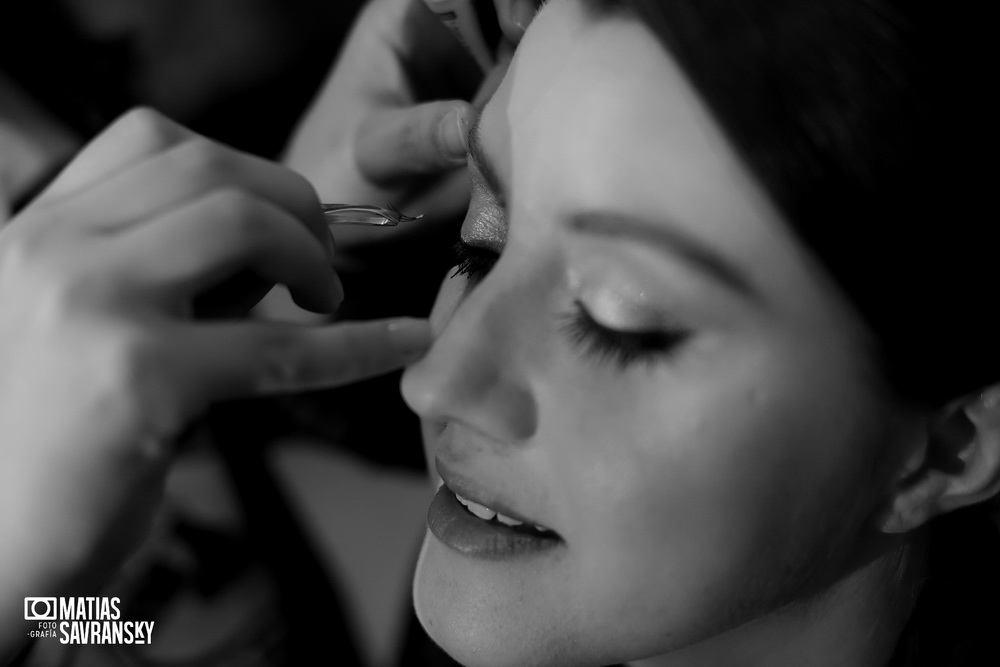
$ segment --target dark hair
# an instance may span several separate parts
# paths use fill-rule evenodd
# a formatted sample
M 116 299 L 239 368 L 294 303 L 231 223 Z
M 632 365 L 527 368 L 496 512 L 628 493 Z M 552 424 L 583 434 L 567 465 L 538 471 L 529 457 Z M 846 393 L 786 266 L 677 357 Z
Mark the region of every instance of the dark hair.
M 886 377 L 899 394 L 923 406 L 935 406 L 1000 381 L 1000 329 L 997 325 L 1000 245 L 993 244 L 992 173 L 980 156 L 994 157 L 996 115 L 986 93 L 993 78 L 984 49 L 994 42 L 993 27 L 973 0 L 932 4 L 923 0 L 588 0 L 595 12 L 626 12 L 643 20 L 678 62 L 739 155 L 796 232 L 843 289 L 874 332 Z M 1000 537 L 982 505 L 956 512 L 932 521 L 927 580 L 892 661 L 892 667 L 977 665 L 1000 649 L 994 633 L 1000 622 Z
M 985 49 L 995 38 L 974 34 L 992 26 L 973 1 L 933 4 L 918 0 L 590 0 L 597 11 L 625 11 L 644 20 L 678 62 L 743 160 L 792 226 L 851 299 L 875 334 L 886 376 L 901 396 L 931 407 L 1000 381 L 1000 329 L 995 322 L 998 247 L 991 242 L 996 215 L 989 206 L 993 168 L 984 167 L 980 155 L 992 156 L 995 143 L 986 92 L 991 87 Z

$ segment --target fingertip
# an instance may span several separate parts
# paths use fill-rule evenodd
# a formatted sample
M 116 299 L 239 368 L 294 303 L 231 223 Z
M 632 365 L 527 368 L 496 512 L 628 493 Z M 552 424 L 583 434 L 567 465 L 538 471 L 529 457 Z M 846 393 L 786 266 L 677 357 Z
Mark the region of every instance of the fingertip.
M 523 34 L 533 19 L 536 13 L 536 9 L 534 0 L 513 0 L 511 7 L 511 23 Z
M 538 0 L 495 0 L 500 27 L 505 37 L 514 44 L 518 43 L 537 12 Z
M 390 345 L 399 356 L 408 364 L 416 361 L 425 355 L 431 344 L 433 338 L 431 328 L 427 320 L 411 318 L 398 318 L 387 323 L 386 328 Z
M 441 119 L 438 126 L 439 142 L 443 156 L 448 160 L 456 164 L 465 163 L 468 149 L 468 133 L 471 120 L 471 111 L 469 105 L 463 105 L 452 107 Z

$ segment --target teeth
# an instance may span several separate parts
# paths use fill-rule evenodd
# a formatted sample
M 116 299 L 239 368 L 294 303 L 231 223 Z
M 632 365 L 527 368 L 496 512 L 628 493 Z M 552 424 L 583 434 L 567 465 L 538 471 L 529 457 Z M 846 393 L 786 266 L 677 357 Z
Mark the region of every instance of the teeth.
M 455 495 L 458 501 L 476 516 L 487 521 L 495 519 L 501 523 L 508 526 L 518 526 L 525 525 L 524 522 L 502 514 L 485 506 L 465 498 L 456 493 Z M 548 529 L 532 524 L 527 524 L 532 528 L 540 532 L 544 532 Z
M 487 521 L 491 520 L 497 516 L 497 513 L 489 508 L 477 503 L 470 501 L 467 506 L 470 512 L 482 519 Z
M 520 521 L 507 516 L 500 513 L 497 513 L 496 517 L 499 522 L 504 524 L 508 526 L 516 526 L 523 525 L 523 522 Z
M 497 512 L 485 506 L 470 500 L 464 498 L 457 494 L 456 493 L 456 498 L 473 514 L 480 518 L 488 521 L 497 516 Z

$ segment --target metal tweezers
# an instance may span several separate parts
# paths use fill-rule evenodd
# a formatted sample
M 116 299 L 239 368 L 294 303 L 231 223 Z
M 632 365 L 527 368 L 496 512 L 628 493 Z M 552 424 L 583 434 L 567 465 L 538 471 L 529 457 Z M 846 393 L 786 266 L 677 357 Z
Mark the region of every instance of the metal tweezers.
M 420 219 L 423 215 L 409 216 L 402 213 L 390 204 L 385 207 L 381 207 L 370 205 L 334 204 L 320 204 L 328 226 L 346 225 L 389 226 L 395 226 L 402 222 L 408 222 Z

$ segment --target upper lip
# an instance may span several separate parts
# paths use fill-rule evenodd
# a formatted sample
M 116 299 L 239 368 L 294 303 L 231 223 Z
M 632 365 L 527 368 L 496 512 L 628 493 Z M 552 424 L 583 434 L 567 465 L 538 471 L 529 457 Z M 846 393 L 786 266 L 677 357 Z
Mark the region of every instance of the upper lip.
M 450 490 L 466 499 L 487 507 L 506 516 L 528 524 L 549 528 L 549 526 L 528 517 L 513 509 L 504 501 L 448 466 L 448 465 L 439 458 L 435 458 L 435 466 L 438 474 L 444 483 Z

